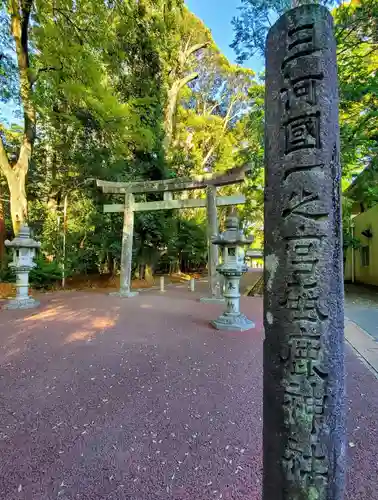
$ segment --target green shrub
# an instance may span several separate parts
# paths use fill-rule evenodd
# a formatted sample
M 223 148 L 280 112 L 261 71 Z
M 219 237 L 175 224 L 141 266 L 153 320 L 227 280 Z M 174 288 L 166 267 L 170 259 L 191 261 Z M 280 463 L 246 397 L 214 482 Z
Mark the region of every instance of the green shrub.
M 47 261 L 42 257 L 38 257 L 36 261 L 37 266 L 31 270 L 29 277 L 30 284 L 33 288 L 38 289 L 46 289 L 50 288 L 54 285 L 61 280 L 61 270 L 59 265 L 57 261 L 53 261 L 51 262 Z
M 12 268 L 9 267 L 9 263 L 11 262 L 12 258 L 11 252 L 7 252 L 5 256 L 4 257 L 4 262 L 2 263 L 2 267 L 0 267 L 0 282 L 8 282 L 12 283 L 15 282 L 15 274 Z

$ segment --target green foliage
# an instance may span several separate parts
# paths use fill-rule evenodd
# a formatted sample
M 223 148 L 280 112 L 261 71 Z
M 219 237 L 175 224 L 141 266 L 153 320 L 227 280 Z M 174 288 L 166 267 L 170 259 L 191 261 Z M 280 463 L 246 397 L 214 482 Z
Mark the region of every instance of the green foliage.
M 341 156 L 343 176 L 342 183 L 345 189 L 357 173 L 366 169 L 354 194 L 361 199 L 361 195 L 368 205 L 378 202 L 378 131 L 378 14 L 378 4 L 376 0 L 353 0 L 340 6 L 331 11 L 334 17 L 337 46 L 340 104 Z M 236 51 L 240 63 L 257 53 L 264 54 L 265 41 L 268 30 L 277 18 L 294 5 L 294 2 L 278 1 L 242 0 L 239 16 L 233 20 L 235 38 L 232 46 Z M 264 119 L 253 113 L 254 120 L 258 117 L 259 125 L 255 124 L 250 130 L 253 134 L 261 134 L 260 126 Z M 345 244 L 353 244 L 346 230 L 344 237 Z M 322 1 L 322 4 L 334 7 L 334 2 Z M 299 1 L 295 5 L 306 3 L 306 1 Z
M 61 270 L 59 264 L 55 261 L 50 262 L 46 261 L 43 257 L 39 257 L 36 261 L 36 267 L 30 271 L 29 277 L 29 281 L 32 288 L 37 289 L 47 289 L 52 287 L 58 283 L 61 279 Z
M 171 257 L 175 257 L 181 260 L 185 260 L 198 265 L 203 262 L 207 251 L 207 246 L 206 227 L 203 225 L 198 225 L 194 220 L 182 220 L 178 219 L 177 222 L 175 234 L 170 239 L 168 243 L 167 252 Z
M 353 233 L 353 223 L 351 215 L 352 215 L 352 209 L 353 201 L 349 199 L 344 197 L 342 201 L 342 213 L 343 235 L 343 246 L 344 256 L 347 249 L 352 248 L 356 249 L 360 247 L 361 243 L 360 239 L 355 237 Z
M 3 266 L 0 269 L 0 282 L 14 282 L 15 280 L 15 275 L 13 269 L 9 267 L 9 264 L 12 260 L 11 252 L 9 251 L 5 253 L 4 258 Z
M 120 266 L 123 214 L 103 214 L 103 203 L 122 202 L 122 197 L 102 195 L 93 182 L 97 178 L 118 181 L 160 179 L 223 171 L 235 166 L 250 165 L 252 169 L 243 189 L 247 203 L 239 208 L 245 232 L 252 233 L 260 246 L 263 228 L 264 177 L 264 86 L 252 70 L 231 64 L 215 44 L 207 27 L 178 0 L 96 0 L 34 0 L 29 37 L 31 64 L 34 80 L 33 102 L 38 115 L 38 132 L 28 176 L 29 221 L 42 244 L 38 267 L 32 274 L 34 286 L 49 286 L 60 280 L 64 263 L 65 275 L 117 272 Z M 371 203 L 378 201 L 377 176 L 378 124 L 377 0 L 354 0 L 334 10 L 338 51 L 343 177 L 345 186 L 361 168 L 367 167 L 360 189 Z M 201 209 L 136 213 L 133 254 L 134 271 L 138 273 L 142 267 L 167 269 L 174 264 L 186 269 L 200 267 L 206 263 L 207 247 L 205 211 Z M 269 26 L 292 5 L 288 0 L 242 0 L 239 18 L 234 19 L 235 39 L 233 45 L 241 62 L 262 49 Z M 0 11 L 0 101 L 19 105 L 19 84 L 13 41 L 9 33 L 9 16 L 2 1 Z M 8 155 L 17 158 L 22 130 L 19 125 L 9 126 L 3 118 L 0 130 Z M 350 230 L 350 207 L 344 210 L 344 246 L 359 245 Z M 167 143 L 167 109 L 173 110 L 172 137 Z M 240 191 L 239 185 L 220 188 L 219 195 L 229 195 Z M 141 195 L 137 201 L 160 200 L 161 195 Z M 203 197 L 204 192 L 196 191 L 185 195 Z M 7 270 L 2 279 L 13 279 Z M 221 225 L 226 210 L 220 210 Z
M 368 167 L 374 170 L 378 170 L 378 75 L 377 71 L 378 63 L 378 3 L 374 0 L 363 0 L 343 5 L 334 11 L 337 43 L 339 80 L 340 84 L 340 114 L 341 128 L 343 176 L 350 181 L 353 175 Z M 368 177 L 368 183 L 365 187 L 371 190 L 372 186 Z M 376 194 L 372 193 L 378 200 L 378 191 L 375 187 Z
M 29 274 L 29 282 L 31 287 L 35 289 L 48 289 L 60 283 L 62 276 L 62 272 L 59 264 L 56 260 L 52 261 L 46 260 L 43 256 L 39 255 L 35 261 L 36 267 L 31 270 Z M 10 252 L 8 252 L 6 256 L 6 260 L 4 268 L 0 270 L 0 281 L 2 282 L 15 283 L 16 278 L 14 269 L 9 267 L 8 265 L 11 260 Z
M 236 51 L 238 63 L 243 63 L 257 53 L 263 56 L 265 51 L 265 42 L 267 34 L 270 28 L 278 18 L 288 10 L 299 5 L 314 3 L 318 3 L 328 6 L 332 6 L 335 2 L 331 0 L 321 0 L 317 1 L 311 0 L 302 0 L 298 1 L 288 0 L 241 0 L 241 5 L 239 8 L 240 14 L 232 20 L 234 31 L 234 40 L 231 46 Z
M 65 275 L 117 272 L 120 266 L 123 214 L 103 214 L 103 203 L 122 203 L 122 197 L 103 195 L 95 186 L 94 179 L 121 181 L 158 179 L 224 171 L 232 167 L 251 164 L 252 172 L 245 188 L 247 203 L 241 210 L 244 226 L 257 235 L 263 225 L 263 86 L 252 70 L 231 64 L 216 46 L 207 27 L 178 0 L 125 0 L 119 1 L 95 0 L 34 0 L 29 40 L 31 64 L 34 79 L 33 100 L 37 113 L 37 137 L 29 170 L 27 188 L 29 221 L 42 244 L 41 255 L 44 259 L 34 273 L 37 287 L 60 280 L 64 263 Z M 206 263 L 207 245 L 205 213 L 203 209 L 138 213 L 135 218 L 133 265 L 136 273 L 144 266 L 157 269 L 163 263 L 177 263 L 185 269 L 200 267 Z M 3 7 L 1 15 L 0 43 L 1 47 L 0 70 L 0 97 L 5 101 L 18 102 L 18 81 L 12 40 L 9 36 L 9 18 Z M 0 128 L 9 155 L 17 155 L 22 131 L 19 127 L 8 127 L 4 121 Z M 177 100 L 173 102 L 172 141 L 167 145 L 166 117 L 174 84 L 188 82 L 178 86 Z M 228 186 L 219 190 L 220 196 L 240 191 L 240 186 Z M 138 201 L 161 200 L 161 195 L 151 194 L 138 197 Z M 186 196 L 204 196 L 203 192 L 195 191 Z
M 0 102 L 4 104 L 9 103 L 13 101 L 17 103 L 19 101 L 18 92 L 19 90 L 17 74 L 17 67 L 14 56 L 14 50 L 10 33 L 8 28 L 10 23 L 10 16 L 1 2 L 0 3 Z M 5 118 L 1 113 L 0 116 L 2 122 Z M 3 106 L 1 106 L 1 112 L 3 112 Z

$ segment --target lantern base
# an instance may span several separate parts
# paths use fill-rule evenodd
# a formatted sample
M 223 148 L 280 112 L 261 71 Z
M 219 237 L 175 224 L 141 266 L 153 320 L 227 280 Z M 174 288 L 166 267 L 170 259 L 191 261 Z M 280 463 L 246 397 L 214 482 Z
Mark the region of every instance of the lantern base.
M 28 298 L 17 298 L 9 300 L 7 304 L 5 304 L 4 309 L 29 309 L 37 307 L 40 305 L 40 302 L 31 297 L 26 297 Z
M 235 315 L 223 314 L 210 323 L 218 330 L 235 331 L 245 331 L 254 328 L 255 324 L 244 315 L 240 313 L 241 314 Z
M 130 298 L 139 295 L 139 292 L 133 291 L 123 291 L 121 290 L 117 292 L 112 292 L 108 294 L 111 296 L 116 296 L 122 298 Z

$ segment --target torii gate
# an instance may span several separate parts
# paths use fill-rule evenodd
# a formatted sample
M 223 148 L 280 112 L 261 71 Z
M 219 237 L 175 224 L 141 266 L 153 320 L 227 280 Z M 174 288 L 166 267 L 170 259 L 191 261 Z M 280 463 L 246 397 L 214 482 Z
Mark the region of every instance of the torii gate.
M 218 233 L 217 207 L 244 204 L 246 198 L 242 195 L 216 197 L 217 187 L 243 182 L 245 178 L 245 173 L 251 168 L 248 166 L 234 168 L 221 175 L 208 174 L 191 178 L 181 178 L 153 181 L 116 182 L 97 180 L 97 186 L 102 188 L 103 193 L 118 194 L 125 194 L 125 204 L 104 204 L 104 213 L 117 212 L 124 212 L 124 218 L 122 242 L 120 278 L 120 289 L 117 295 L 124 297 L 131 297 L 138 294 L 131 291 L 132 249 L 133 242 L 134 212 L 142 211 L 193 208 L 207 207 L 208 264 L 210 297 L 203 298 L 202 301 L 218 302 L 222 300 L 219 275 L 216 271 L 219 259 L 218 248 L 211 243 L 211 238 Z M 206 199 L 187 199 L 177 200 L 173 199 L 173 192 L 197 189 L 206 189 Z M 135 203 L 134 194 L 148 193 L 150 192 L 164 192 L 164 200 L 159 201 Z

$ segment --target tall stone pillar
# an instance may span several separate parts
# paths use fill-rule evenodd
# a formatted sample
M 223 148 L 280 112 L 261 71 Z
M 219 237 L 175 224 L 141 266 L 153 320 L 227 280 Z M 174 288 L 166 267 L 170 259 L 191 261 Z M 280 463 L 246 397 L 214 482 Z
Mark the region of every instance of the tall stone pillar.
M 208 186 L 207 189 L 207 227 L 208 249 L 208 265 L 209 287 L 209 297 L 200 298 L 201 302 L 224 302 L 221 289 L 220 276 L 216 269 L 219 263 L 219 251 L 218 246 L 212 244 L 212 238 L 218 236 L 218 223 L 216 197 L 216 186 Z
M 138 292 L 132 292 L 131 287 L 132 253 L 133 243 L 134 217 L 134 197 L 132 193 L 126 193 L 125 197 L 124 220 L 122 238 L 121 263 L 120 276 L 120 291 L 113 294 L 123 297 L 132 297 L 138 295 Z
M 268 34 L 266 49 L 266 109 L 265 154 L 266 176 L 265 199 L 265 261 L 264 322 L 266 339 L 264 343 L 264 412 L 263 419 L 264 457 L 263 500 L 339 500 L 343 499 L 345 462 L 344 357 L 344 325 L 341 226 L 337 66 L 332 16 L 325 7 L 317 5 L 303 5 L 288 12 L 279 19 Z

